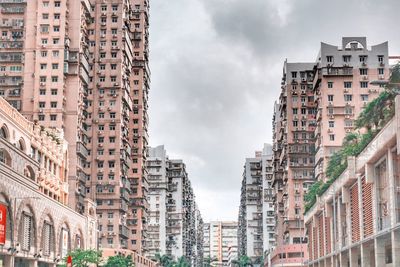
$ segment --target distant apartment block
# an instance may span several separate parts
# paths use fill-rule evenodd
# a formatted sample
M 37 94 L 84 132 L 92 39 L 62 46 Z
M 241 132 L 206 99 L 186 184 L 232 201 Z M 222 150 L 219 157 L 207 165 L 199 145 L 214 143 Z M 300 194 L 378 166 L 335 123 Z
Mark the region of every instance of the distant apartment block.
M 256 152 L 255 158 L 247 158 L 245 163 L 242 182 L 240 204 L 238 222 L 238 257 L 247 256 L 251 258 L 253 262 L 257 262 L 261 260 L 264 254 L 264 242 L 268 247 L 275 242 L 275 237 L 269 234 L 274 232 L 274 226 L 272 223 L 273 215 L 271 214 L 272 206 L 272 200 L 268 197 L 271 184 L 272 151 L 271 146 L 266 144 L 264 148 L 263 152 Z M 264 229 L 267 231 L 265 234 Z
M 309 240 L 308 248 L 309 252 L 308 266 L 400 266 L 400 190 L 400 155 L 400 98 L 398 95 L 396 99 L 395 116 L 383 128 L 359 155 L 348 159 L 348 167 L 318 199 L 316 204 L 305 214 L 305 223 Z
M 145 252 L 148 204 L 146 195 L 148 190 L 146 163 L 148 138 L 147 130 L 148 124 L 147 105 L 150 80 L 150 71 L 148 66 L 149 46 L 149 0 L 84 0 L 80 1 L 2 0 L 0 4 L 0 26 L 2 34 L 0 40 L 0 94 L 27 118 L 50 128 L 63 129 L 69 145 L 68 163 L 69 205 L 80 213 L 85 213 L 85 197 L 94 200 L 97 204 L 99 227 L 99 247 L 105 250 L 127 252 L 132 250 L 140 253 Z
M 213 266 L 231 266 L 233 260 L 237 260 L 238 239 L 237 232 L 238 226 L 237 222 L 223 221 L 215 221 L 204 224 L 204 233 L 206 233 L 204 241 L 205 246 L 204 247 L 204 258 L 210 258 Z
M 195 201 L 194 193 L 188 175 L 186 171 L 186 167 L 182 160 L 175 160 L 169 159 L 163 146 L 154 147 L 149 149 L 149 157 L 147 162 L 147 166 L 149 173 L 149 196 L 150 210 L 149 223 L 148 256 L 154 258 L 157 253 L 164 255 L 170 255 L 174 260 L 183 256 L 194 266 L 201 266 L 203 254 L 203 223 L 200 212 Z

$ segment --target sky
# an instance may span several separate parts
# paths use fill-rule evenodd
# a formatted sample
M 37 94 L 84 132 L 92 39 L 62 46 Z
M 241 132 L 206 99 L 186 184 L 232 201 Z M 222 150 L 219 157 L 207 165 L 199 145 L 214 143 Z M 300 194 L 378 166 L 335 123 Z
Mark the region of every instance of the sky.
M 389 40 L 389 54 L 400 55 L 400 36 L 398 28 L 400 0 L 339 0 L 333 1 L 311 0 L 151 0 L 150 33 L 150 54 L 151 82 L 149 111 L 150 121 L 150 146 L 164 145 L 170 158 L 184 160 L 204 220 L 237 220 L 242 176 L 245 158 L 253 157 L 256 150 L 262 150 L 263 144 L 272 142 L 272 125 L 273 105 L 279 94 L 283 63 L 286 58 L 291 62 L 312 62 L 316 59 L 321 42 L 340 45 L 342 36 L 366 36 L 369 46 Z

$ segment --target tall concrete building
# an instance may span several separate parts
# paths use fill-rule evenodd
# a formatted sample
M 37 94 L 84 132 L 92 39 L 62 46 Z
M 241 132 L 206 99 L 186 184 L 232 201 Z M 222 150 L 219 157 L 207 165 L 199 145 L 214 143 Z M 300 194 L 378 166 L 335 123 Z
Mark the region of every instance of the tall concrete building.
M 308 256 L 303 218 L 304 208 L 303 198 L 309 186 L 316 180 L 326 180 L 324 173 L 329 157 L 341 147 L 343 139 L 347 133 L 352 131 L 354 121 L 362 109 L 367 103 L 375 98 L 382 89 L 378 86 L 371 86 L 368 81 L 385 80 L 388 76 L 388 47 L 386 42 L 368 49 L 365 37 L 347 37 L 342 39 L 342 48 L 322 43 L 316 63 L 289 63 L 285 60 L 280 98 L 275 107 L 274 122 L 274 176 L 277 246 L 270 255 L 272 266 L 302 266 Z
M 194 194 L 184 162 L 180 160 L 169 159 L 163 146 L 154 147 L 149 149 L 149 157 L 147 162 L 147 166 L 149 173 L 149 201 L 150 205 L 148 251 L 148 256 L 154 258 L 157 253 L 170 256 L 175 260 L 183 256 L 190 262 L 192 266 L 201 266 L 203 255 L 203 223 L 200 212 L 196 203 Z
M 205 251 L 204 258 L 210 258 L 213 266 L 229 266 L 232 261 L 237 259 L 237 253 L 238 245 L 237 247 L 238 237 L 237 233 L 238 227 L 238 223 L 229 221 L 214 221 L 212 222 L 204 224 L 204 233 L 208 232 L 207 233 L 204 243 L 205 244 L 204 251 Z
M 275 214 L 276 248 L 268 253 L 272 266 L 280 264 L 301 264 L 303 260 L 303 254 L 307 252 L 305 243 L 302 217 L 303 197 L 308 185 L 314 181 L 313 169 L 314 165 L 313 155 L 314 151 L 314 136 L 316 107 L 314 103 L 313 84 L 313 71 L 314 63 L 289 63 L 285 60 L 284 64 L 279 103 L 275 105 L 273 141 L 274 142 L 273 171 L 274 204 Z
M 0 16 L 2 36 L 0 40 L 0 93 L 29 120 L 39 122 L 47 127 L 63 129 L 69 145 L 69 205 L 81 214 L 85 211 L 84 200 L 85 196 L 97 202 L 100 235 L 99 247 L 113 251 L 117 249 L 145 252 L 146 224 L 148 205 L 146 197 L 148 185 L 145 164 L 148 139 L 147 130 L 148 121 L 147 112 L 147 103 L 150 78 L 148 63 L 148 50 L 149 0 L 90 0 L 74 1 L 4 0 L 0 2 L 1 10 Z
M 274 232 L 272 208 L 272 201 L 268 198 L 270 187 L 272 184 L 271 178 L 272 150 L 270 145 L 265 144 L 263 151 L 256 152 L 255 158 L 247 158 L 244 166 L 238 222 L 238 257 L 244 256 L 248 256 L 256 263 L 260 261 L 264 254 L 264 237 L 266 237 L 265 243 L 269 247 L 270 243 L 274 245 L 274 236 L 269 235 Z M 268 233 L 264 234 L 264 228 Z
M 341 148 L 343 139 L 347 133 L 352 132 L 354 125 L 354 121 L 367 103 L 378 96 L 382 89 L 376 86 L 371 86 L 370 81 L 387 80 L 389 76 L 388 46 L 387 42 L 369 47 L 367 45 L 367 41 L 366 37 L 344 37 L 342 40 L 342 46 L 340 47 L 322 43 L 315 68 L 314 91 L 316 104 L 318 105 L 317 120 L 317 126 L 315 130 L 316 144 L 315 167 L 315 176 L 317 180 L 326 180 L 325 172 L 330 155 Z

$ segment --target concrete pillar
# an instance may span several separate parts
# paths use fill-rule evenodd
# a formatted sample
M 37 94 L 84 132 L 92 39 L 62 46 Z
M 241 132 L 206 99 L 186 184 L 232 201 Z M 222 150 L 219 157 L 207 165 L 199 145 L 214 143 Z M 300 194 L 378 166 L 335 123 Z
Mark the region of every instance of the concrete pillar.
M 13 256 L 5 256 L 4 259 L 4 263 L 3 261 L 4 266 L 13 266 L 14 260 L 13 261 Z
M 396 203 L 395 187 L 396 189 L 395 183 L 394 172 L 393 159 L 393 155 L 390 148 L 387 151 L 388 168 L 389 186 L 389 206 L 388 208 L 390 212 L 391 220 L 391 227 L 395 225 L 396 223 L 396 208 L 395 201 Z
M 356 248 L 352 248 L 349 250 L 350 266 L 351 267 L 359 267 L 358 261 L 359 257 L 359 249 L 358 247 Z
M 382 239 L 376 238 L 374 241 L 375 259 L 375 266 L 385 266 L 385 241 Z
M 362 178 L 360 174 L 358 172 L 357 176 L 358 190 L 359 210 L 359 219 L 360 223 L 359 227 L 360 235 L 360 240 L 363 240 L 364 234 L 364 230 L 363 213 L 363 208 L 362 189 Z
M 361 266 L 366 267 L 373 267 L 371 266 L 370 257 L 370 249 L 368 247 L 361 245 Z
M 400 230 L 395 230 L 391 232 L 392 248 L 392 252 L 393 262 L 393 266 L 400 266 Z

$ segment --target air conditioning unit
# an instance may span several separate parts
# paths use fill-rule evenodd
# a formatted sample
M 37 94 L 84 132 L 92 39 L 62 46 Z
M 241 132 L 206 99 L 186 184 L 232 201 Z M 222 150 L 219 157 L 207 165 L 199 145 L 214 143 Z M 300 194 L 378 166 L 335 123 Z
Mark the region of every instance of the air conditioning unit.
M 385 65 L 384 62 L 380 62 L 380 66 L 384 66 Z
M 98 145 L 99 147 L 103 147 L 103 143 L 99 143 Z
M 119 86 L 119 83 L 114 83 L 114 86 Z
M 333 104 L 332 100 L 331 102 L 330 100 L 328 103 L 329 106 L 332 106 Z
M 103 34 L 102 33 L 101 38 L 105 38 L 106 36 L 107 35 Z
M 379 75 L 378 78 L 379 80 L 383 80 L 385 78 L 384 75 Z
M 44 82 L 40 82 L 40 86 L 45 86 L 47 84 Z
M 43 113 L 43 109 L 39 109 L 39 113 Z
M 346 129 L 345 131 L 346 133 L 350 133 L 351 131 L 351 129 Z
M 306 94 L 306 91 L 305 90 L 301 90 L 301 94 Z
M 102 94 L 98 96 L 101 98 L 104 98 L 104 95 Z
M 367 75 L 363 75 L 362 78 L 364 80 L 368 80 L 368 76 Z
M 362 66 L 366 66 L 367 64 L 364 60 L 362 63 Z

